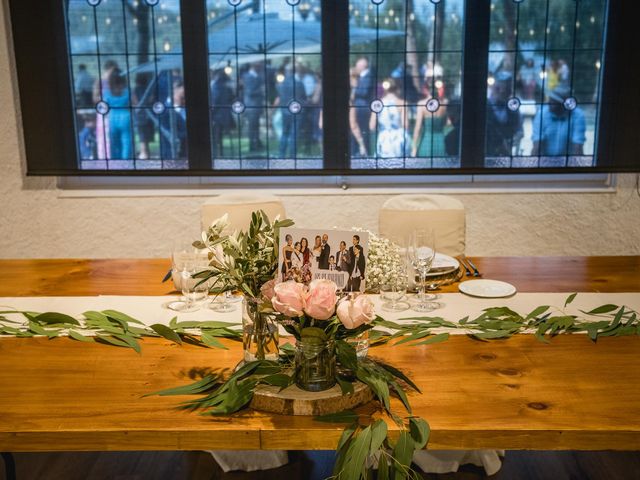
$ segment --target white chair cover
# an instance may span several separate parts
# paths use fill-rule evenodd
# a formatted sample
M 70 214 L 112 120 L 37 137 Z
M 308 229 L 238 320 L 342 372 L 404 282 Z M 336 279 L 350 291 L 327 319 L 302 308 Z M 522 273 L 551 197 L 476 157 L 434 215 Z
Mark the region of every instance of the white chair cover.
M 280 467 L 288 463 L 288 455 L 286 451 L 236 450 L 237 451 L 227 450 L 219 450 L 215 451 L 209 451 L 215 460 L 225 472 L 234 471 L 247 471 L 266 470 Z
M 227 213 L 229 216 L 230 230 L 248 230 L 251 220 L 251 213 L 258 210 L 264 210 L 271 221 L 279 214 L 281 219 L 285 218 L 285 210 L 281 201 L 275 196 L 268 195 L 250 194 L 223 194 L 210 199 L 202 206 L 201 215 L 201 226 L 204 231 L 213 221 Z
M 379 233 L 383 235 L 391 235 L 408 237 L 412 231 L 418 228 L 434 228 L 436 236 L 436 251 L 452 256 L 464 255 L 465 249 L 465 211 L 463 203 L 451 196 L 439 195 L 416 194 L 414 195 L 398 195 L 391 198 L 384 203 L 379 213 Z
M 418 466 L 426 473 L 431 473 L 442 474 L 446 473 L 457 472 L 461 465 L 470 464 L 483 467 L 487 476 L 491 476 L 500 470 L 505 452 L 502 450 L 472 450 L 468 451 L 446 450 L 435 451 L 429 450 L 423 450 L 414 453 L 413 462 Z

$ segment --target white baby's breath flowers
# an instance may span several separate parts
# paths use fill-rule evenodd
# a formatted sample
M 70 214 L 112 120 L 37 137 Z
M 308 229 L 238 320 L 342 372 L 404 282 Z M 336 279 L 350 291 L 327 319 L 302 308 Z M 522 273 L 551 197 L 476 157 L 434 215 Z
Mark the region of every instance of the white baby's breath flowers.
M 366 286 L 367 290 L 374 291 L 378 291 L 381 285 L 385 283 L 390 279 L 395 279 L 406 276 L 406 266 L 402 256 L 400 247 L 387 239 L 379 236 L 373 232 L 369 232 L 369 243 L 368 264 L 365 272 Z

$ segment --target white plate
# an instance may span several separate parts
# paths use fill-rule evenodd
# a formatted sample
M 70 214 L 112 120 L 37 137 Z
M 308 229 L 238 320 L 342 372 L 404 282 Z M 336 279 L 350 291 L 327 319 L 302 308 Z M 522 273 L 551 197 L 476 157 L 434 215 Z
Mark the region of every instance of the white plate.
M 436 253 L 434 260 L 432 264 L 431 269 L 427 274 L 427 277 L 433 276 L 437 276 L 447 274 L 455 271 L 460 267 L 458 260 L 450 256 L 440 253 Z
M 459 283 L 459 290 L 465 294 L 478 297 L 493 298 L 507 297 L 516 293 L 516 287 L 508 283 L 501 281 L 486 279 L 476 279 Z

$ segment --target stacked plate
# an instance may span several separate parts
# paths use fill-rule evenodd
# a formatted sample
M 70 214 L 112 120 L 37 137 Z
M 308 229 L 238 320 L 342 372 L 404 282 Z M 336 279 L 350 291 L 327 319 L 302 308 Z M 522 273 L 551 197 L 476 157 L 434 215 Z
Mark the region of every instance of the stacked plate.
M 459 262 L 454 258 L 450 256 L 440 253 L 436 253 L 435 257 L 432 264 L 431 268 L 427 276 L 431 277 L 452 274 L 458 270 L 460 266 Z

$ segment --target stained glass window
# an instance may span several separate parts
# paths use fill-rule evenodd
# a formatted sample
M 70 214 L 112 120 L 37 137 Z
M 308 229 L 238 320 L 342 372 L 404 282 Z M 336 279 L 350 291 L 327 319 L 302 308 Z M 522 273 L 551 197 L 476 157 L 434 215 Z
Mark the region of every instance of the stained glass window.
M 351 169 L 392 168 L 396 169 L 455 168 L 460 166 L 460 110 L 462 98 L 461 79 L 464 24 L 464 2 L 460 0 L 429 0 L 418 2 L 410 0 L 349 0 L 350 24 L 351 95 L 350 110 L 351 142 Z
M 95 174 L 111 170 L 146 175 L 155 170 L 202 175 L 288 174 L 366 175 L 478 172 L 509 173 L 510 169 L 551 172 L 578 171 L 636 171 L 638 143 L 633 110 L 625 107 L 639 102 L 634 23 L 631 3 L 599 0 L 54 0 L 9 0 L 29 174 Z
M 252 169 L 322 169 L 322 146 L 321 1 L 297 0 L 207 0 L 207 10 L 210 96 L 209 96 L 213 169 Z
M 179 0 L 69 0 L 66 4 L 66 14 L 78 154 L 80 169 L 115 170 L 142 169 L 187 169 L 186 113 L 183 71 Z
M 486 135 L 486 167 L 518 167 L 523 168 L 593 166 L 595 162 L 599 108 L 601 68 L 603 64 L 606 0 L 494 0 L 491 5 L 490 49 L 488 63 Z

